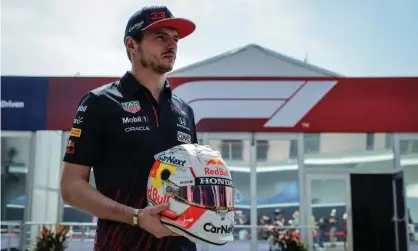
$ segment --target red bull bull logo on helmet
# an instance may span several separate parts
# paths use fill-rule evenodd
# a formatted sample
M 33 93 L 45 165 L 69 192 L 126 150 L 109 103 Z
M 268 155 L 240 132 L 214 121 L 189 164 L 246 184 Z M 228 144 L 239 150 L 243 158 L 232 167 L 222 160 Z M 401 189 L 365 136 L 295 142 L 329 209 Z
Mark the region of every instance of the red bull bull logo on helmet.
M 215 166 L 220 166 L 224 167 L 225 165 L 223 161 L 219 159 L 213 158 L 209 160 L 208 160 L 206 164 L 208 166 L 212 165 Z

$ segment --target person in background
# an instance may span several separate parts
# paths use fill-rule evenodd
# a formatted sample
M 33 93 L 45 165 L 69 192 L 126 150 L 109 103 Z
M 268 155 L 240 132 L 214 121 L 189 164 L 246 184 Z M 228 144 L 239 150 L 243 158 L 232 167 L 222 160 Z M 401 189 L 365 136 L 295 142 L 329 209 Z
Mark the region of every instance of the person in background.
M 292 219 L 288 221 L 288 224 L 293 227 L 294 227 L 294 228 L 298 233 L 299 231 L 298 227 L 300 224 L 299 216 L 299 212 L 297 209 L 292 215 Z
M 248 221 L 245 214 L 241 211 L 237 211 L 236 214 L 237 215 L 235 223 L 237 225 L 248 225 L 249 222 Z M 248 229 L 244 228 L 240 228 L 238 232 L 238 239 L 241 240 L 248 240 L 249 234 L 249 233 Z
M 281 227 L 285 226 L 285 219 L 282 213 L 282 210 L 278 208 L 276 210 L 275 208 L 274 216 L 274 220 L 273 225 L 274 223 L 275 227 L 281 228 Z
M 311 223 L 314 228 L 313 228 L 312 232 L 314 243 L 314 244 L 318 245 L 318 223 L 314 215 L 312 215 L 311 219 Z
M 323 217 L 321 218 L 320 218 L 317 224 L 318 228 L 318 237 L 317 242 L 318 240 L 318 246 L 322 249 L 324 248 L 325 234 L 326 229 L 328 224 L 326 219 Z
M 258 237 L 262 240 L 267 240 L 269 238 L 271 229 L 271 221 L 270 217 L 263 215 L 260 220 L 260 224 L 262 227 L 259 232 L 260 237 Z
M 344 245 L 345 251 L 349 250 L 348 249 L 348 235 L 347 226 L 348 228 L 347 221 L 347 213 L 344 213 L 343 217 L 344 223 Z
M 336 209 L 332 209 L 329 220 L 328 219 L 330 228 L 330 234 L 329 239 L 331 243 L 332 248 L 333 247 L 335 246 L 336 238 L 336 233 L 338 222 L 338 220 L 336 216 Z

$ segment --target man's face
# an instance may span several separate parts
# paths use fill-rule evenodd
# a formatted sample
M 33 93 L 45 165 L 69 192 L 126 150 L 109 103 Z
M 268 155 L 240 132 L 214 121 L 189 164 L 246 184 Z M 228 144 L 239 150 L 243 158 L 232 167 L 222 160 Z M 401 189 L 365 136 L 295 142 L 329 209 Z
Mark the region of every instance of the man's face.
M 133 60 L 139 62 L 143 67 L 148 68 L 152 68 L 156 73 L 160 74 L 164 74 L 172 70 L 175 62 L 177 50 L 178 32 L 173 29 L 163 28 L 159 29 L 150 31 L 145 31 L 144 34 L 143 40 L 138 44 L 136 52 L 133 56 Z

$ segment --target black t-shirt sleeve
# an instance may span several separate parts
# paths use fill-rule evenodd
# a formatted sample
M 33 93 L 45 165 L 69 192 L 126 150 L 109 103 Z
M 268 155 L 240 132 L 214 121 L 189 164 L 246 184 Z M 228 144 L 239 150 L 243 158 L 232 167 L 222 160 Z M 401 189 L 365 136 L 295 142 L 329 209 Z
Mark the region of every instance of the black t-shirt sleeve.
M 102 146 L 101 142 L 103 138 L 102 135 L 102 124 L 100 107 L 98 97 L 92 93 L 86 93 L 80 102 L 74 118 L 73 124 L 67 144 L 66 150 L 63 161 L 86 166 L 93 166 L 97 163 L 98 157 L 101 151 L 100 147 Z
M 196 126 L 194 117 L 194 113 L 192 109 L 193 108 L 190 108 L 190 112 L 192 120 L 192 143 L 194 144 L 198 144 L 197 134 L 196 130 Z

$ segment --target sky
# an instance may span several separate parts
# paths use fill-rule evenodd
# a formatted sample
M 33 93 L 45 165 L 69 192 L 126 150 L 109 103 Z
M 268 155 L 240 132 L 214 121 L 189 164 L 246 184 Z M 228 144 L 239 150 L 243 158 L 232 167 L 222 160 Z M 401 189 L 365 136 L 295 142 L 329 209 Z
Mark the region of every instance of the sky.
M 130 69 L 130 63 L 126 56 L 123 40 L 124 31 L 127 21 L 132 14 L 146 5 L 162 4 L 167 6 L 175 16 L 191 19 L 196 23 L 197 29 L 192 35 L 180 41 L 175 69 L 177 69 L 252 43 L 265 47 L 291 57 L 302 60 L 307 56 L 309 63 L 346 76 L 418 76 L 418 0 L 242 0 L 138 0 L 1 0 L 1 75 L 64 76 L 73 76 L 78 73 L 82 76 L 120 76 Z

